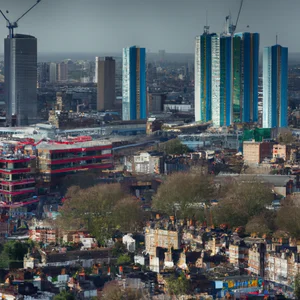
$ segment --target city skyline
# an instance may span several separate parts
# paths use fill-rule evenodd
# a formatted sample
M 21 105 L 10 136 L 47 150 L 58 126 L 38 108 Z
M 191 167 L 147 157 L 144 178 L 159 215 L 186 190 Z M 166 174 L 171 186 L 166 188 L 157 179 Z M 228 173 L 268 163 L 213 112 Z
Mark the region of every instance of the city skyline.
M 124 2 L 117 0 L 93 0 L 85 1 L 75 0 L 53 1 L 43 0 L 32 13 L 21 20 L 15 33 L 30 34 L 36 36 L 39 42 L 38 52 L 42 53 L 51 52 L 121 52 L 121 48 L 133 45 L 142 45 L 152 52 L 156 52 L 160 49 L 164 49 L 170 53 L 192 53 L 194 48 L 194 38 L 201 34 L 206 21 L 206 13 L 207 11 L 210 31 L 218 33 L 222 31 L 226 16 L 230 11 L 234 22 L 240 5 L 240 0 L 212 1 L 204 0 L 174 1 L 160 0 L 162 1 L 130 0 Z M 300 8 L 300 3 L 295 0 L 282 1 L 278 0 L 251 1 L 245 0 L 236 32 L 244 31 L 259 32 L 261 36 L 261 48 L 274 44 L 277 32 L 281 44 L 287 45 L 291 52 L 297 52 L 300 47 L 300 41 L 293 39 L 291 34 L 287 36 L 286 32 L 293 32 L 293 29 L 298 27 L 297 14 Z M 13 1 L 4 0 L 1 6 L 2 11 L 9 11 L 8 16 L 12 21 L 16 19 L 35 2 L 35 0 Z M 8 34 L 3 17 L 0 29 L 0 34 L 3 38 Z M 93 38 L 94 33 L 97 33 L 97 39 Z

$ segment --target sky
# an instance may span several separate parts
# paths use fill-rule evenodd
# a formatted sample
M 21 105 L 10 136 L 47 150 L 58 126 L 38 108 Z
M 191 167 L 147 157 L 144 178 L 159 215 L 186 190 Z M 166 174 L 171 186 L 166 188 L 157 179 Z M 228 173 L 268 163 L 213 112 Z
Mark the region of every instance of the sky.
M 38 51 L 42 53 L 81 53 L 105 53 L 109 52 L 118 53 L 125 47 L 135 45 L 146 47 L 147 51 L 154 52 L 163 49 L 170 53 L 194 53 L 194 37 L 203 33 L 207 13 L 211 32 L 221 32 L 224 26 L 225 17 L 231 12 L 232 17 L 235 22 L 241 0 L 42 0 L 34 9 L 19 22 L 19 27 L 16 32 L 33 35 L 38 38 Z M 246 31 L 249 24 L 248 31 L 261 33 L 261 48 L 275 44 L 277 32 L 279 44 L 289 47 L 289 52 L 300 52 L 300 16 L 300 0 L 244 0 L 237 31 Z M 10 11 L 7 15 L 12 22 L 37 1 L 35 0 L 0 0 L 0 9 Z M 0 37 L 5 38 L 8 31 L 3 17 L 0 21 Z

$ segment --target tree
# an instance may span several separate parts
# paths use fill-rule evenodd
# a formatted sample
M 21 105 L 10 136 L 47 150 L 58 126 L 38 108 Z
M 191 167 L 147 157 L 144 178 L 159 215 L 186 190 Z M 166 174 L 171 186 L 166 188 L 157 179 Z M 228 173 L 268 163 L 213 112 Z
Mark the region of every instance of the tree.
M 154 209 L 172 216 L 175 212 L 178 217 L 193 217 L 193 210 L 201 208 L 202 203 L 207 203 L 214 198 L 213 197 L 215 188 L 214 187 L 213 178 L 203 174 L 198 170 L 194 170 L 188 173 L 180 172 L 182 173 L 175 173 L 167 177 L 166 181 L 159 187 L 156 195 L 154 196 L 152 204 Z
M 177 277 L 174 275 L 173 275 L 166 279 L 168 293 L 172 295 L 179 296 L 188 294 L 190 287 L 190 283 L 188 279 L 186 278 L 184 274 L 182 274 L 178 277 Z
M 125 252 L 126 254 L 126 248 L 124 244 L 122 242 L 118 241 L 114 244 L 114 245 L 111 251 L 113 256 L 115 257 L 119 257 L 119 256 L 124 254 Z
M 127 265 L 131 263 L 132 261 L 131 257 L 127 254 L 123 254 L 119 256 L 117 260 L 117 265 Z
M 90 170 L 86 172 L 80 172 L 76 174 L 68 175 L 63 178 L 60 184 L 60 190 L 62 194 L 65 194 L 69 188 L 73 186 L 77 186 L 81 188 L 81 189 L 85 189 L 95 185 L 97 184 L 97 177 L 98 177 L 102 174 L 102 170 Z
M 219 203 L 217 207 L 212 209 L 215 220 L 217 224 L 228 223 L 232 227 L 241 226 L 245 226 L 249 222 L 251 218 L 260 214 L 266 210 L 266 206 L 270 204 L 274 198 L 272 190 L 269 186 L 264 183 L 254 180 L 250 181 L 229 181 L 227 187 L 224 187 L 225 194 L 223 198 Z
M 278 227 L 282 230 L 287 231 L 290 235 L 291 237 L 299 239 L 300 237 L 300 207 L 291 199 L 286 199 L 277 214 L 277 218 L 276 222 Z
M 246 226 L 246 232 L 250 234 L 252 233 L 256 233 L 257 235 L 261 237 L 265 234 L 268 234 L 275 231 L 276 230 L 275 223 L 276 213 L 275 213 L 271 211 L 264 211 L 264 212 L 258 215 L 256 215 L 249 220 Z
M 294 280 L 294 296 L 297 297 L 295 298 L 299 300 L 300 298 L 300 274 L 298 273 L 297 273 Z
M 8 262 L 23 261 L 25 255 L 28 251 L 29 247 L 30 249 L 33 243 L 29 243 L 17 241 L 9 241 L 4 244 L 3 249 L 1 255 L 1 260 L 5 259 L 4 265 L 6 265 L 10 263 Z
M 69 292 L 65 291 L 60 292 L 58 295 L 57 294 L 54 298 L 54 300 L 75 300 L 75 299 L 74 295 Z
M 167 155 L 181 155 L 187 153 L 189 150 L 189 148 L 185 145 L 177 138 L 175 139 L 173 139 L 159 145 L 159 147 L 160 151 L 164 151 Z
M 278 135 L 278 139 L 280 143 L 285 144 L 290 144 L 294 142 L 295 142 L 295 138 L 292 134 L 291 132 L 285 132 L 287 133 L 280 134 Z
M 142 212 L 139 203 L 130 199 L 128 195 L 126 195 L 119 184 L 105 184 L 101 185 L 97 185 L 86 189 L 81 189 L 78 187 L 70 187 L 66 195 L 67 201 L 65 201 L 63 206 L 60 211 L 61 215 L 58 221 L 59 226 L 66 229 L 74 229 L 76 230 L 84 228 L 90 231 L 93 236 L 101 243 L 104 244 L 106 240 L 110 238 L 117 229 L 126 231 L 129 229 L 135 230 L 142 219 Z

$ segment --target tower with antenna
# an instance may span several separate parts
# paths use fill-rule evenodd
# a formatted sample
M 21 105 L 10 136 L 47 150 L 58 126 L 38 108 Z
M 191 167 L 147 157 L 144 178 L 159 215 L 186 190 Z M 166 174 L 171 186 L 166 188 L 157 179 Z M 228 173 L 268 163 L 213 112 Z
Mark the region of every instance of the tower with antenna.
M 42 0 L 37 0 L 35 4 L 22 14 L 17 20 L 12 22 L 5 13 L 0 9 L 1 14 L 6 21 L 9 32 L 7 37 L 4 41 L 4 64 L 5 86 L 6 122 L 6 126 L 26 126 L 37 122 L 37 39 L 30 35 L 20 34 L 16 34 L 15 30 L 18 26 L 18 22 L 34 8 Z

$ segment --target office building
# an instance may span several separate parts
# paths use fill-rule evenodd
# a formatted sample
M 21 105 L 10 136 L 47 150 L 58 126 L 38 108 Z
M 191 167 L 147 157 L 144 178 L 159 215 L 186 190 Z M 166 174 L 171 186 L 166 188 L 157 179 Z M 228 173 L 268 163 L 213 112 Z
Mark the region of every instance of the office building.
M 6 121 L 8 126 L 21 126 L 36 123 L 37 111 L 37 40 L 34 36 L 20 34 L 16 34 L 11 37 L 7 37 L 5 40 L 4 58 L 5 66 L 5 91 L 6 113 Z
M 233 105 L 233 122 L 258 122 L 258 88 L 259 66 L 259 33 L 254 33 L 244 32 L 235 34 L 233 38 L 233 59 L 232 63 L 233 81 L 232 99 Z
M 208 34 L 208 28 L 206 28 L 203 35 L 196 37 L 195 52 L 195 112 L 195 121 L 202 121 L 204 122 L 211 121 L 212 117 L 211 107 L 212 99 L 212 39 L 214 39 L 214 45 L 216 48 L 217 42 L 216 44 L 217 34 Z M 218 88 L 215 85 L 214 88 Z
M 64 62 L 62 62 L 57 65 L 57 80 L 61 82 L 62 81 L 68 81 L 68 64 Z
M 42 63 L 38 63 L 37 71 L 38 87 L 42 87 L 44 85 L 48 82 L 49 82 L 49 64 L 44 62 L 40 62 Z
M 158 52 L 159 60 L 160 62 L 164 62 L 165 60 L 166 51 L 164 50 L 159 50 Z
M 94 83 L 98 83 L 98 67 L 99 57 L 95 57 L 95 72 Z
M 136 47 L 135 45 L 131 47 L 123 49 L 122 86 L 122 116 L 123 120 L 129 120 L 146 119 L 147 113 L 146 78 L 146 52 L 145 48 Z
M 231 86 L 232 82 L 232 40 L 231 36 L 224 33 L 222 35 L 212 34 L 208 34 L 208 27 L 206 27 L 203 35 L 196 38 L 195 61 L 195 120 L 205 122 L 212 121 L 213 125 L 217 127 L 222 126 L 229 126 L 232 121 L 232 90 Z
M 288 48 L 277 45 L 264 48 L 263 57 L 263 128 L 284 127 L 288 127 L 288 96 L 287 92 L 288 88 Z
M 49 66 L 49 82 L 52 83 L 56 82 L 57 80 L 57 64 L 53 62 L 51 62 Z
M 111 57 L 106 57 L 102 59 L 99 58 L 98 60 L 97 93 L 97 110 L 99 111 L 110 110 L 114 108 L 115 98 L 115 68 L 116 70 L 115 64 L 115 60 Z

